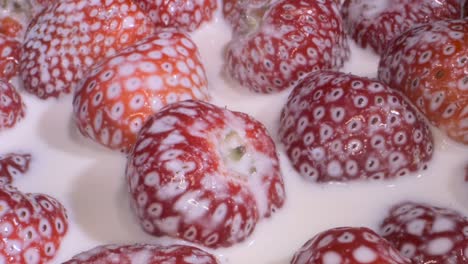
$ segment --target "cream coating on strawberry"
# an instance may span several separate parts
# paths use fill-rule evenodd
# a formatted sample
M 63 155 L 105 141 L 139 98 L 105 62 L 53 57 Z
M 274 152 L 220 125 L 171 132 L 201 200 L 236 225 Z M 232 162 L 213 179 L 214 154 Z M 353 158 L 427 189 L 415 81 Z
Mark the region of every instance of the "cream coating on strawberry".
M 32 17 L 39 13 L 45 6 L 49 2 L 56 0 L 7 0 L 0 3 L 0 33 L 16 39 L 22 41 L 24 37 L 24 34 Z
M 364 227 L 341 227 L 328 230 L 320 233 L 310 240 L 294 255 L 291 264 L 358 264 L 362 263 L 375 264 L 411 264 L 410 260 L 404 257 L 387 241 L 378 235 L 371 229 Z
M 8 81 L 12 78 L 19 74 L 19 63 L 21 48 L 21 44 L 16 40 L 0 33 L 0 78 Z
M 200 101 L 183 101 L 168 106 L 152 117 L 143 127 L 138 137 L 137 142 L 129 157 L 127 167 L 127 178 L 134 209 L 145 231 L 156 236 L 165 235 L 182 239 L 209 247 L 226 247 L 242 241 L 250 235 L 260 219 L 268 217 L 283 205 L 285 198 L 285 191 L 275 145 L 262 124 L 245 114 L 231 111 Z
M 20 95 L 13 86 L 13 85 L 8 82 L 4 80 L 0 79 L 0 131 L 6 129 L 14 127 L 18 122 L 24 118 L 25 114 L 25 108 L 26 108 Z
M 235 34 L 232 41 L 228 44 L 226 54 L 226 70 L 230 76 L 244 86 L 255 92 L 270 93 L 281 91 L 292 87 L 308 73 L 319 69 L 339 69 L 349 57 L 349 48 L 336 1 L 331 0 L 313 1 L 302 1 L 280 0 L 261 4 L 245 6 L 244 14 L 240 14 L 239 17 L 249 21 L 241 21 L 239 27 L 243 33 Z
M 345 0 L 342 7 L 342 13 L 345 23 L 348 32 L 360 47 L 370 47 L 379 54 L 383 53 L 386 47 L 391 40 L 418 24 L 425 23 L 442 19 L 456 19 L 461 17 L 461 0 Z
M 384 179 L 407 175 L 425 169 L 432 156 L 433 148 L 433 139 L 429 127 L 408 100 L 398 92 L 378 81 L 343 73 L 327 71 L 320 71 L 310 75 L 299 84 L 291 93 L 281 115 L 279 134 L 282 142 L 285 146 L 287 154 L 296 170 L 307 180 L 321 182 L 337 182 L 361 179 Z
M 468 263 L 468 223 L 467 218 L 456 211 L 446 208 L 437 207 L 425 204 L 410 202 L 403 202 L 393 207 L 381 225 L 379 233 L 392 244 L 405 256 L 411 259 L 413 263 Z
M 130 47 L 118 52 L 116 55 L 103 60 L 91 69 L 89 73 L 79 85 L 74 97 L 74 115 L 76 123 L 82 134 L 111 149 L 117 149 L 127 152 L 135 142 L 137 134 L 150 115 L 158 111 L 167 104 L 190 99 L 206 100 L 210 99 L 207 87 L 207 78 L 196 45 L 187 34 L 169 30 L 154 35 Z
M 47 195 L 41 194 L 24 194 L 9 185 L 0 185 L 0 228 L 2 232 L 2 238 L 0 241 L 0 261 L 3 263 L 47 263 L 54 258 L 61 245 L 62 240 L 68 231 L 68 221 L 65 209 L 57 200 Z
M 396 38 L 389 46 L 388 50 L 382 57 L 379 67 L 379 79 L 396 89 L 401 90 L 435 126 L 446 132 L 452 139 L 468 145 L 468 20 L 445 20 L 435 22 L 417 27 Z
M 82 79 L 84 72 L 92 66 L 99 60 L 114 55 L 118 50 L 133 44 L 154 32 L 154 28 L 150 19 L 146 17 L 139 7 L 130 0 L 97 0 L 93 1 L 73 0 L 57 1 L 49 5 L 46 9 L 33 19 L 26 34 L 20 65 L 20 71 L 26 90 L 43 99 L 55 97 L 72 92 L 78 80 Z
M 250 27 L 255 27 L 260 17 L 269 7 L 271 0 L 223 0 L 223 15 L 225 19 L 230 25 L 233 29 L 234 34 L 243 33 L 247 33 L 250 29 Z
M 13 183 L 17 178 L 21 178 L 26 172 L 28 172 L 32 156 L 31 154 L 8 153 L 4 155 L 0 155 L 0 185 Z
M 158 28 L 165 28 L 169 27 L 179 29 L 177 30 L 192 32 L 199 28 L 203 23 L 211 21 L 218 5 L 218 0 L 186 0 L 182 1 L 178 0 L 167 0 L 163 1 L 159 0 L 136 0 L 135 2 L 145 11 Z
M 219 261 L 212 255 L 200 249 L 191 246 L 177 245 L 166 246 L 145 244 L 137 244 L 133 245 L 109 245 L 99 246 L 88 251 L 79 254 L 63 264 L 110 264 L 114 263 L 129 264 L 161 264 L 165 263 L 172 264 L 219 264 Z

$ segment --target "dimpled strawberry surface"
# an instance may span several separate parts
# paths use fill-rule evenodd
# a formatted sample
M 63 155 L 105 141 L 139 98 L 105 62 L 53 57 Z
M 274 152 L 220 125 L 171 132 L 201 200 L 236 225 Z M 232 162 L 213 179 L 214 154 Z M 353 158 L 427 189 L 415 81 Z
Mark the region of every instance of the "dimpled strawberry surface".
M 208 90 L 212 98 L 211 104 L 224 109 L 246 113 L 263 124 L 276 145 L 281 173 L 284 181 L 285 200 L 283 206 L 268 218 L 258 221 L 254 231 L 243 241 L 232 246 L 215 249 L 202 248 L 215 255 L 221 263 L 232 264 L 256 263 L 263 264 L 289 264 L 295 253 L 304 243 L 323 231 L 342 226 L 364 226 L 372 229 L 378 233 L 380 225 L 394 204 L 409 200 L 454 209 L 467 216 L 468 189 L 464 182 L 465 167 L 468 159 L 468 150 L 466 146 L 456 143 L 436 128 L 431 127 L 433 138 L 433 154 L 426 170 L 413 173 L 409 176 L 384 181 L 370 182 L 357 181 L 345 184 L 324 184 L 305 181 L 293 167 L 278 134 L 280 123 L 280 114 L 292 89 L 267 95 L 253 93 L 228 78 L 223 71 L 225 67 L 225 48 L 231 39 L 231 26 L 222 17 L 222 10 L 218 9 L 213 20 L 205 23 L 190 35 L 199 49 L 201 61 L 204 66 L 208 82 Z M 15 153 L 30 153 L 32 157 L 28 171 L 21 177 L 15 178 L 14 183 L 23 193 L 44 193 L 58 199 L 66 209 L 68 216 L 68 229 L 51 263 L 63 263 L 78 254 L 99 246 L 113 244 L 125 245 L 154 243 L 166 245 L 181 244 L 181 240 L 166 237 L 158 238 L 144 231 L 130 206 L 131 196 L 128 190 L 125 172 L 127 159 L 122 153 L 111 151 L 82 136 L 73 122 L 73 99 L 71 95 L 63 95 L 57 100 L 41 100 L 35 95 L 20 89 L 19 93 L 26 107 L 24 118 L 12 127 L 0 131 L 0 154 Z M 365 77 L 376 78 L 379 58 L 371 51 L 360 49 L 350 38 L 350 59 L 344 65 L 343 72 Z M 20 86 L 13 80 L 14 86 Z

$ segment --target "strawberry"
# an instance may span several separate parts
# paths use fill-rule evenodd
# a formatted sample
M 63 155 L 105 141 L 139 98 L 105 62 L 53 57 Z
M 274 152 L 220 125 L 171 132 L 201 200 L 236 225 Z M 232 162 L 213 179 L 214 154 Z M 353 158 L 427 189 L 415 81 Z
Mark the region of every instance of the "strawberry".
M 406 94 L 410 99 L 429 120 L 455 140 L 468 145 L 468 20 L 445 20 L 419 26 L 403 34 L 391 42 L 387 51 L 382 57 L 379 67 L 379 77 L 382 81 Z
M 166 246 L 143 244 L 137 244 L 133 245 L 111 245 L 99 246 L 89 251 L 81 253 L 63 264 L 111 264 L 115 263 L 126 264 L 141 264 L 145 263 L 152 264 L 166 263 L 175 264 L 218 264 L 219 262 L 214 256 L 200 249 L 191 246 L 177 245 Z
M 0 78 L 5 80 L 9 80 L 19 74 L 19 61 L 21 48 L 21 44 L 16 40 L 0 33 Z
M 46 263 L 55 257 L 56 253 L 59 249 L 63 238 L 66 234 L 68 229 L 68 222 L 66 213 L 64 207 L 55 199 L 47 195 L 41 194 L 24 194 L 9 185 L 0 185 L 0 228 L 2 232 L 2 238 L 0 241 L 0 254 L 2 263 Z
M 428 126 L 408 100 L 398 92 L 380 82 L 348 74 L 328 71 L 322 71 L 311 74 L 298 85 L 291 93 L 281 115 L 279 134 L 289 157 L 296 170 L 307 180 L 321 182 L 336 182 L 363 179 L 380 179 L 406 175 L 424 168 L 433 155 L 433 138 Z
M 0 185 L 13 183 L 14 180 L 26 173 L 29 169 L 31 158 L 31 154 L 24 154 L 11 153 L 0 156 Z
M 347 31 L 360 47 L 370 47 L 379 54 L 383 53 L 386 47 L 391 40 L 416 25 L 446 18 L 451 18 L 455 19 L 461 16 L 460 0 L 386 0 L 382 1 L 368 0 L 345 0 L 342 7 L 342 13 Z
M 295 254 L 291 264 L 358 264 L 362 263 L 373 264 L 411 264 L 410 260 L 400 255 L 396 249 L 387 241 L 378 235 L 371 229 L 364 227 L 341 227 L 328 230 L 320 233 L 310 240 Z
M 245 114 L 231 111 L 200 101 L 184 101 L 169 105 L 150 118 L 139 134 L 134 148 L 129 155 L 126 174 L 134 209 L 145 231 L 156 236 L 171 236 L 213 248 L 230 246 L 243 240 L 251 234 L 259 219 L 268 217 L 284 204 L 285 192 L 275 145 L 262 124 Z
M 238 4 L 242 13 L 236 15 L 234 10 L 234 15 L 242 19 L 237 27 L 239 31 L 228 45 L 226 55 L 226 69 L 230 76 L 252 91 L 264 93 L 271 93 L 287 89 L 293 86 L 308 73 L 320 69 L 336 69 L 342 66 L 349 54 L 349 48 L 336 2 L 331 0 L 321 1 L 303 1 L 283 0 L 271 2 L 258 0 L 242 6 L 243 0 Z
M 380 234 L 391 243 L 405 256 L 409 258 L 415 263 L 468 263 L 468 253 L 466 249 L 468 245 L 467 231 L 468 223 L 467 218 L 455 211 L 450 209 L 437 207 L 413 202 L 404 202 L 393 207 L 390 212 L 381 225 Z
M 13 85 L 4 80 L 0 79 L 0 131 L 7 128 L 11 128 L 25 116 L 25 106 L 22 100 L 20 95 L 13 86 Z
M 84 72 L 101 58 L 113 55 L 116 51 L 133 44 L 155 31 L 151 22 L 138 7 L 130 0 L 109 1 L 103 0 L 90 1 L 70 0 L 52 2 L 46 9 L 33 19 L 26 34 L 20 65 L 20 71 L 25 85 L 25 89 L 43 99 L 70 93 L 76 84 L 82 77 Z
M 168 28 L 166 27 L 176 28 L 183 31 L 194 31 L 200 27 L 205 22 L 212 21 L 213 15 L 217 8 L 217 0 L 186 0 L 182 1 L 178 0 L 167 0 L 163 1 L 157 0 L 135 0 L 139 5 L 149 16 L 158 28 Z
M 111 149 L 119 149 L 126 153 L 135 143 L 137 134 L 148 117 L 167 104 L 182 100 L 193 99 L 208 100 L 207 81 L 204 68 L 201 61 L 196 44 L 186 34 L 173 31 L 165 31 L 151 37 L 131 47 L 124 49 L 113 56 L 103 60 L 95 66 L 78 86 L 74 99 L 74 106 L 75 120 L 82 134 Z

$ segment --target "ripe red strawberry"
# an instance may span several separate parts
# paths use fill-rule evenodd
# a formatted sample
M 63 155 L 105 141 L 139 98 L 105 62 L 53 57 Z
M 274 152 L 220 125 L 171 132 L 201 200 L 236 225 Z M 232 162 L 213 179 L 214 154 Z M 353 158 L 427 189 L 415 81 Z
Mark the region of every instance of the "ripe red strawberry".
M 19 61 L 21 48 L 21 44 L 16 40 L 0 33 L 0 78 L 5 80 L 9 80 L 14 76 L 18 75 L 19 71 Z
M 396 38 L 389 46 L 388 50 L 382 57 L 379 67 L 379 78 L 393 88 L 398 89 L 407 95 L 410 99 L 429 120 L 455 140 L 468 145 L 468 20 L 448 20 L 439 21 L 417 27 Z
M 196 44 L 186 34 L 173 31 L 165 31 L 149 38 L 133 46 L 120 51 L 116 55 L 103 60 L 95 66 L 77 87 L 74 99 L 74 114 L 76 122 L 82 134 L 111 149 L 119 149 L 127 153 L 135 142 L 137 134 L 150 115 L 158 111 L 165 105 L 179 101 L 191 99 L 208 100 L 207 81 L 204 68 L 201 61 Z
M 214 256 L 200 249 L 191 246 L 177 245 L 168 246 L 135 244 L 137 245 L 110 245 L 100 246 L 86 252 L 81 253 L 63 264 L 111 264 L 115 263 L 126 264 L 141 264 L 145 263 L 152 264 L 166 263 L 175 264 L 218 264 L 219 262 Z
M 55 257 L 56 253 L 59 249 L 63 238 L 66 234 L 68 229 L 68 222 L 65 208 L 55 199 L 47 195 L 41 194 L 24 194 L 9 185 L 0 185 L 0 228 L 2 232 L 2 238 L 0 241 L 0 254 L 2 263 L 47 263 Z
M 361 179 L 380 179 L 406 175 L 425 168 L 427 162 L 432 158 L 433 146 L 432 135 L 426 123 L 404 96 L 380 82 L 348 74 L 326 71 L 322 71 L 310 75 L 293 90 L 282 113 L 279 133 L 288 155 L 296 170 L 306 179 L 319 182 L 346 181 Z
M 409 258 L 415 263 L 468 263 L 468 253 L 467 249 L 468 245 L 467 231 L 468 223 L 467 218 L 454 210 L 411 202 L 406 202 L 394 206 L 390 211 L 389 215 L 383 222 L 380 229 L 380 234 L 391 243 L 405 256 Z
M 295 254 L 291 264 L 358 264 L 362 263 L 373 264 L 411 264 L 410 260 L 400 255 L 396 249 L 387 241 L 378 235 L 371 229 L 364 227 L 342 227 L 328 230 L 320 233 L 310 240 Z
M 22 100 L 20 95 L 13 86 L 13 85 L 4 80 L 0 79 L 0 131 L 9 128 L 13 127 L 19 121 L 24 118 L 25 114 L 25 106 Z
M 0 155 L 0 185 L 13 183 L 18 177 L 20 177 L 29 170 L 30 161 L 31 161 L 31 154 L 24 154 L 10 153 L 5 155 Z
M 269 93 L 285 90 L 293 86 L 310 72 L 321 69 L 336 69 L 342 66 L 349 54 L 349 48 L 336 1 L 304 1 L 282 0 L 271 3 L 242 6 L 242 0 L 239 4 L 244 13 L 237 15 L 246 21 L 239 21 L 240 25 L 235 27 L 242 29 L 228 45 L 226 55 L 227 72 L 242 85 L 256 92 Z M 255 3 L 261 3 L 266 1 L 251 1 Z
M 360 47 L 370 47 L 379 54 L 383 53 L 388 43 L 394 38 L 418 24 L 449 18 L 455 19 L 460 18 L 461 14 L 460 0 L 385 0 L 381 1 L 369 0 L 345 0 L 342 9 L 342 13 L 348 32 Z
M 182 1 L 178 0 L 167 0 L 163 1 L 157 0 L 135 0 L 140 6 L 149 16 L 158 28 L 168 28 L 166 27 L 176 28 L 183 31 L 194 31 L 200 27 L 205 22 L 212 21 L 213 15 L 217 8 L 217 0 L 186 0 Z
M 85 71 L 100 59 L 115 54 L 117 50 L 130 45 L 153 33 L 154 29 L 151 22 L 132 0 L 107 1 L 103 0 L 91 1 L 65 0 L 52 3 L 32 21 L 26 34 L 20 65 L 20 69 L 26 90 L 44 99 L 70 93 Z
M 235 112 L 199 101 L 183 101 L 168 106 L 150 118 L 141 130 L 134 148 L 129 157 L 126 172 L 134 209 L 145 231 L 156 236 L 166 235 L 197 243 L 212 248 L 229 246 L 242 241 L 252 233 L 259 219 L 269 216 L 283 205 L 285 197 L 284 187 L 275 146 L 262 124 L 243 113 Z

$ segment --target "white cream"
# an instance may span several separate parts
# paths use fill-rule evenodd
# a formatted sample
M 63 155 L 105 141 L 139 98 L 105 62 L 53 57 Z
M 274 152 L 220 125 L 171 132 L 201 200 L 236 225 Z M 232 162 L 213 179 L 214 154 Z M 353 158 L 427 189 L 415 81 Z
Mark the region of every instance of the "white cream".
M 230 37 L 230 31 L 218 14 L 218 20 L 204 27 L 193 36 L 199 46 L 206 69 L 215 104 L 233 110 L 244 111 L 264 123 L 277 143 L 285 181 L 287 198 L 285 206 L 270 218 L 259 223 L 253 235 L 245 242 L 231 248 L 213 251 L 227 264 L 257 263 L 262 264 L 287 264 L 295 252 L 309 239 L 317 233 L 329 228 L 341 226 L 365 226 L 376 228 L 390 206 L 400 201 L 407 200 L 421 201 L 454 208 L 468 214 L 468 189 L 463 182 L 463 169 L 468 159 L 468 147 L 457 145 L 435 130 L 436 142 L 435 154 L 428 170 L 421 175 L 392 181 L 343 184 L 314 184 L 303 180 L 293 169 L 277 137 L 279 115 L 288 95 L 288 91 L 274 95 L 261 95 L 253 94 L 226 80 L 222 71 L 223 59 L 223 49 Z M 34 155 L 30 173 L 16 183 L 25 192 L 43 192 L 58 198 L 68 210 L 70 218 L 70 228 L 54 263 L 60 263 L 83 251 L 102 244 L 115 243 L 155 242 L 159 239 L 144 234 L 130 210 L 126 184 L 124 179 L 125 159 L 123 155 L 108 151 L 83 138 L 74 127 L 71 119 L 72 105 L 70 97 L 57 100 L 41 101 L 23 92 L 27 108 L 27 116 L 16 128 L 0 133 L 1 152 L 20 151 L 30 152 Z M 378 58 L 369 51 L 362 50 L 352 46 L 352 61 L 347 63 L 343 71 L 371 77 L 376 77 Z M 153 129 L 164 129 L 169 123 Z M 168 239 L 161 242 L 168 243 Z

